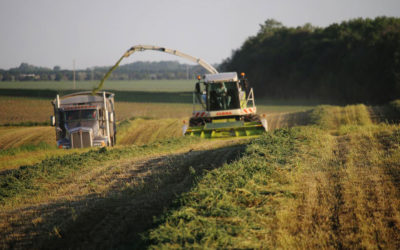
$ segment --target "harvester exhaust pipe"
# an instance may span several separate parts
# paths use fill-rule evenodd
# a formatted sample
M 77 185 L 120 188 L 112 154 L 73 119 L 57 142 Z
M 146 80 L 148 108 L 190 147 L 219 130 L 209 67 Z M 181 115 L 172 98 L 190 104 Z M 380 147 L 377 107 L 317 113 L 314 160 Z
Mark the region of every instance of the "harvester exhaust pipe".
M 56 100 L 56 104 L 58 110 L 60 107 L 60 103 L 59 96 L 57 93 Z

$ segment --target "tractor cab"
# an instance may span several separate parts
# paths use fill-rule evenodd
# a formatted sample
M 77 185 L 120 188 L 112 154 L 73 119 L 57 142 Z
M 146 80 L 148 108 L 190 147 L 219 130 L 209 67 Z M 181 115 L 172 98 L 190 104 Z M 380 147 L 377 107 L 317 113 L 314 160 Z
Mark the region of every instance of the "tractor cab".
M 223 73 L 207 74 L 202 77 L 198 77 L 193 96 L 193 110 L 192 117 L 190 118 L 188 127 L 184 125 L 183 133 L 187 135 L 194 135 L 208 138 L 238 136 L 246 136 L 259 134 L 267 131 L 266 123 L 266 119 L 260 119 L 256 112 L 256 107 L 254 101 L 254 96 L 252 88 L 249 88 L 244 74 L 242 72 L 240 80 L 235 72 L 227 72 Z
M 240 108 L 240 105 L 238 91 L 238 83 L 234 81 L 230 81 L 226 82 L 211 83 L 206 85 L 206 90 L 208 98 L 207 99 L 207 111 L 223 110 L 236 109 Z
M 247 86 L 247 80 L 242 72 L 242 78 L 238 79 L 236 72 L 227 72 L 229 73 L 208 74 L 204 75 L 203 80 L 199 75 L 195 90 L 194 104 L 201 104 L 201 108 L 197 107 L 196 109 L 201 109 L 207 111 L 213 111 L 234 110 L 244 108 L 247 106 L 246 93 L 250 92 Z

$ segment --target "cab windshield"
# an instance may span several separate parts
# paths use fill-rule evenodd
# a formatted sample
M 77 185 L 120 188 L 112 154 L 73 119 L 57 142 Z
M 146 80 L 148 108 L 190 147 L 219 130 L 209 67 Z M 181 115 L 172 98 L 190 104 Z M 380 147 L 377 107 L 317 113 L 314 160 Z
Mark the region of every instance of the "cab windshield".
M 240 108 L 240 105 L 238 97 L 238 91 L 237 82 L 221 82 L 217 83 L 213 83 L 208 85 L 207 87 L 209 94 L 208 106 L 210 111 L 223 110 L 236 109 Z
M 97 110 L 95 109 L 89 109 L 85 110 L 78 110 L 66 111 L 65 114 L 66 120 L 67 122 L 71 121 L 84 120 L 95 120 L 97 116 Z

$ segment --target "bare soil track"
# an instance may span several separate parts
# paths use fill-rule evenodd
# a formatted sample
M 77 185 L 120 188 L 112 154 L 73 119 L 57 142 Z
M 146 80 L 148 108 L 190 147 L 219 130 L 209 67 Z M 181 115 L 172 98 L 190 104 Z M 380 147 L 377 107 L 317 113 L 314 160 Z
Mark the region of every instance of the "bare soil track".
M 188 191 L 191 187 L 195 179 L 201 176 L 203 172 L 220 166 L 238 157 L 245 146 L 236 141 L 227 146 L 217 147 L 219 145 L 228 143 L 215 141 L 208 149 L 198 149 L 195 145 L 190 149 L 178 154 L 160 156 L 144 159 L 132 159 L 112 164 L 104 164 L 105 168 L 90 176 L 83 189 L 95 182 L 99 185 L 106 183 L 107 189 L 100 193 L 93 192 L 82 196 L 77 195 L 73 197 L 63 194 L 56 201 L 45 204 L 37 204 L 0 212 L 0 230 L 1 248 L 31 248 L 95 249 L 132 247 L 132 245 L 140 246 L 140 234 L 154 225 L 153 218 L 160 215 L 169 207 L 180 193 Z M 60 185 L 72 185 L 67 183 L 60 183 Z

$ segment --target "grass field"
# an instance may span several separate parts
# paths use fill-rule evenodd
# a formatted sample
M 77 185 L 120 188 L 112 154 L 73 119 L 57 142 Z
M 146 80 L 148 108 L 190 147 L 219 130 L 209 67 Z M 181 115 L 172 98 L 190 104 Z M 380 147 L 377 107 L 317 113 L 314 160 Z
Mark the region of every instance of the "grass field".
M 97 150 L 55 158 L 50 158 L 40 163 L 7 173 L 7 178 L 0 179 L 0 185 L 7 188 L 0 189 L 0 245 L 5 249 L 10 243 L 19 248 L 44 248 L 76 248 L 85 245 L 90 248 L 115 248 L 115 242 L 126 239 L 128 235 L 120 229 L 133 226 L 130 236 L 138 238 L 131 233 L 148 228 L 154 214 L 162 212 L 165 204 L 177 194 L 186 190 L 191 184 L 195 176 L 191 168 L 187 168 L 187 164 L 194 164 L 207 155 L 214 156 L 207 161 L 203 161 L 205 167 L 217 166 L 224 163 L 227 158 L 234 157 L 242 146 L 233 146 L 236 141 L 207 141 L 196 138 L 181 138 L 180 139 L 168 140 L 147 145 L 115 148 L 108 150 Z M 93 236 L 103 238 L 100 242 L 93 245 L 82 232 L 88 230 L 93 232 Z M 64 234 L 65 227 L 69 227 L 74 234 Z M 111 215 L 117 215 L 121 217 L 115 221 Z M 111 226 L 116 230 L 112 233 L 108 230 Z M 96 209 L 98 213 L 91 213 L 90 209 Z M 138 176 L 131 178 L 133 171 Z M 104 226 L 99 227 L 99 218 Z M 141 206 L 148 203 L 146 209 Z M 65 243 L 53 241 L 58 239 Z
M 25 123 L 26 125 L 38 123 L 42 125 L 49 122 L 50 116 L 53 115 L 53 110 L 51 102 L 53 98 L 16 97 L 8 96 L 0 96 L 0 125 L 9 124 L 21 124 Z M 135 102 L 133 97 L 131 101 L 116 101 L 116 117 L 119 121 L 134 117 L 172 118 L 190 118 L 193 108 L 191 103 L 167 102 L 152 102 L 152 98 L 156 99 L 157 97 L 151 96 L 147 98 L 147 102 Z M 269 104 L 267 105 L 257 105 L 258 113 L 275 114 L 291 113 L 296 112 L 309 110 L 314 106 L 292 105 Z
M 212 140 L 178 137 L 177 119 L 128 119 L 120 123 L 119 146 L 113 149 L 77 150 L 3 173 L 0 179 L 1 191 L 0 230 L 2 247 L 40 248 L 44 247 L 85 248 L 203 248 L 368 248 L 397 249 L 400 245 L 400 164 L 400 125 L 374 122 L 370 110 L 364 105 L 341 106 L 318 106 L 309 111 L 296 113 L 284 120 L 288 126 L 305 123 L 301 126 L 276 130 L 256 139 Z
M 28 165 L 37 163 L 51 156 L 59 156 L 82 151 L 80 150 L 60 150 L 56 148 L 55 132 L 53 127 L 47 126 L 0 126 L 0 172 L 4 170 L 14 169 L 24 165 Z M 134 145 L 142 145 L 151 143 L 162 140 L 182 137 L 182 120 L 169 118 L 167 119 L 143 118 L 131 118 L 118 123 L 117 130 L 117 145 L 123 146 Z
M 342 107 L 319 107 L 313 110 L 312 119 L 314 126 L 277 130 L 252 142 L 246 149 L 244 156 L 239 160 L 208 173 L 190 192 L 181 197 L 179 209 L 173 211 L 160 219 L 162 224 L 148 233 L 148 243 L 155 249 L 183 248 L 296 249 L 397 249 L 400 245 L 400 191 L 399 187 L 400 159 L 400 127 L 396 125 L 379 124 L 375 126 L 369 118 L 364 105 Z
M 137 91 L 160 92 L 189 92 L 193 91 L 196 80 L 143 80 L 121 81 L 106 81 L 103 88 L 107 90 L 130 91 Z M 6 82 L 0 82 L 0 89 L 24 89 L 45 90 L 43 89 L 52 90 L 74 90 L 73 81 L 40 81 Z M 99 81 L 76 81 L 76 90 L 91 90 L 99 84 Z
M 44 93 L 47 98 L 42 96 L 43 91 L 26 89 L 23 93 L 10 89 L 3 89 L 20 96 L 0 96 L 0 143 L 0 150 L 8 150 L 0 156 L 0 170 L 11 169 L 24 165 L 36 163 L 53 154 L 62 155 L 55 147 L 55 131 L 48 126 L 50 116 L 54 114 L 51 102 L 56 92 Z M 181 136 L 182 121 L 189 119 L 193 108 L 191 103 L 183 103 L 179 98 L 180 93 L 124 92 L 120 95 L 116 94 L 116 118 L 118 122 L 129 121 L 129 129 L 122 125 L 118 132 L 118 143 L 122 145 L 133 144 L 143 144 L 162 139 Z M 269 114 L 268 119 L 271 124 L 271 128 L 294 125 L 291 112 L 309 110 L 313 106 L 279 105 L 271 104 L 267 105 L 258 105 L 259 112 Z M 141 117 L 148 120 L 132 120 Z M 133 102 L 138 99 L 146 102 Z M 118 101 L 118 95 L 124 101 Z M 150 120 L 146 118 L 152 118 L 157 120 Z
M 181 132 L 182 121 L 191 115 L 190 93 L 166 92 L 139 92 L 145 88 L 116 93 L 122 98 L 116 102 L 118 126 L 117 146 L 113 148 L 62 150 L 55 149 L 54 128 L 45 125 L 52 114 L 51 100 L 55 91 L 22 89 L 14 90 L 7 85 L 0 97 L 0 248 L 47 248 L 168 249 L 173 248 L 218 249 L 296 249 L 300 248 L 323 249 L 400 249 L 400 151 L 399 100 L 384 106 L 370 107 L 361 104 L 344 106 L 318 105 L 308 102 L 302 105 L 291 102 L 256 100 L 259 113 L 267 113 L 269 127 L 272 131 L 258 138 L 211 140 L 182 137 Z

